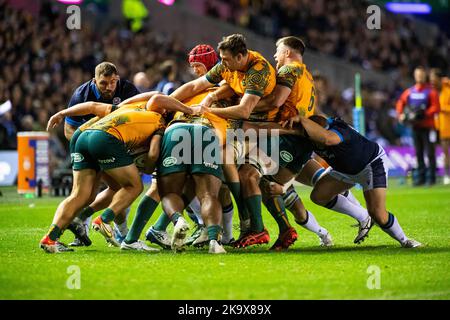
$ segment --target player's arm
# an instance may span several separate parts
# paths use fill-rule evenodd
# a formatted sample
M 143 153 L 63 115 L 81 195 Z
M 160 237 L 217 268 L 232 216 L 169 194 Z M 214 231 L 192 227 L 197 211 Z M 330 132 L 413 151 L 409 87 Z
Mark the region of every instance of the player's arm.
M 291 92 L 291 88 L 286 86 L 277 84 L 273 92 L 266 97 L 262 98 L 257 104 L 254 110 L 256 112 L 264 112 L 272 110 L 280 107 L 285 103 Z
M 149 92 L 146 92 L 135 95 L 125 100 L 118 105 L 120 107 L 126 104 L 140 102 L 148 101 L 153 95 L 160 93 L 157 91 L 153 91 Z
M 162 114 L 167 111 L 168 112 L 175 112 L 179 111 L 184 113 L 193 115 L 195 114 L 199 114 L 203 112 L 203 107 L 201 106 L 191 107 L 187 106 L 173 97 L 160 94 L 155 94 L 147 103 L 146 110 L 157 112 Z
M 204 76 L 197 79 L 191 81 L 183 85 L 175 90 L 170 96 L 180 101 L 183 101 L 194 96 L 195 95 L 215 85 L 214 84 L 214 83 L 209 82 L 206 78 L 205 76 Z
M 213 108 L 206 110 L 212 113 L 223 118 L 230 119 L 243 119 L 245 120 L 249 118 L 255 107 L 261 98 L 258 95 L 246 93 L 242 98 L 238 105 L 232 106 L 225 108 Z
M 89 101 L 91 102 L 84 102 L 62 110 L 53 115 L 49 120 L 47 126 L 47 130 L 53 129 L 60 124 L 65 117 L 74 116 L 80 116 L 89 114 L 93 114 L 100 117 L 103 117 L 111 112 L 112 108 L 112 105 L 103 103 L 95 102 Z
M 305 135 L 309 137 L 309 139 L 321 145 L 327 146 L 331 146 L 340 144 L 343 140 L 342 139 L 342 135 L 338 134 L 338 132 L 326 129 L 314 122 L 304 117 L 300 117 L 300 121 L 305 131 Z
M 268 130 L 269 135 L 287 135 L 285 134 L 294 135 L 301 135 L 301 130 L 297 129 L 290 129 L 284 128 L 279 124 L 275 122 L 259 122 L 247 121 L 243 121 L 242 128 L 245 131 L 251 129 L 255 130 L 266 129 Z M 273 132 L 272 131 L 272 130 L 278 130 Z
M 145 169 L 142 171 L 147 174 L 152 174 L 154 171 L 156 167 L 157 161 L 159 157 L 160 151 L 161 142 L 162 138 L 162 134 L 158 133 L 154 134 L 151 140 L 149 149 L 148 156 L 145 163 Z
M 200 104 L 206 107 L 211 107 L 212 103 L 216 102 L 220 100 L 227 99 L 232 97 L 236 95 L 234 91 L 229 85 L 225 83 L 225 84 L 221 85 L 218 89 L 210 93 L 202 100 Z

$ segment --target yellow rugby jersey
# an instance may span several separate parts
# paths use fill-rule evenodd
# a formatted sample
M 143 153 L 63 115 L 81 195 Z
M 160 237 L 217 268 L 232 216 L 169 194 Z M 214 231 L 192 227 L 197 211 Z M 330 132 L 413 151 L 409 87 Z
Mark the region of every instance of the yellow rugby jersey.
M 232 71 L 226 67 L 221 63 L 216 64 L 206 75 L 206 79 L 211 83 L 216 84 L 223 80 L 241 97 L 246 93 L 256 95 L 262 98 L 270 94 L 276 86 L 276 74 L 275 70 L 267 60 L 259 53 L 255 51 L 248 50 L 249 58 L 247 67 L 247 71 Z M 250 115 L 249 120 L 261 121 L 262 120 L 269 121 L 274 120 L 277 112 L 276 109 L 269 112 L 254 112 Z
M 164 121 L 161 114 L 151 111 L 146 110 L 146 101 L 144 102 L 140 102 L 128 104 L 123 106 L 89 126 L 84 130 L 100 130 L 109 133 L 125 144 L 127 148 L 131 153 L 137 149 L 148 147 L 152 135 L 158 130 L 164 128 Z
M 308 117 L 314 114 L 315 108 L 315 88 L 313 78 L 304 63 L 294 62 L 283 66 L 278 70 L 277 77 L 277 84 L 290 88 L 291 92 L 283 106 L 280 109 L 277 118 L 282 121 L 287 120 L 298 115 Z
M 174 117 L 171 123 L 179 122 L 196 123 L 200 124 L 214 128 L 217 135 L 222 146 L 226 140 L 226 130 L 228 127 L 228 121 L 223 118 L 208 112 L 201 115 L 196 116 L 190 115 L 186 115 L 181 112 L 177 112 Z M 218 87 L 214 87 L 206 90 L 202 92 L 191 98 L 185 100 L 182 102 L 188 106 L 192 106 L 197 105 L 205 98 L 207 94 L 213 91 L 217 90 Z M 214 107 L 214 104 L 211 106 Z

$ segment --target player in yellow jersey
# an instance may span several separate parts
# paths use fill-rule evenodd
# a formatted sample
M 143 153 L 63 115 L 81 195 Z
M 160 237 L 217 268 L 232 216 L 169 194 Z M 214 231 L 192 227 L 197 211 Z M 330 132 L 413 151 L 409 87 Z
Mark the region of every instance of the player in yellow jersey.
M 180 100 L 188 98 L 222 81 L 226 82 L 240 99 L 237 104 L 226 108 L 215 108 L 210 110 L 211 113 L 226 119 L 239 119 L 261 121 L 270 121 L 275 119 L 276 111 L 262 112 L 255 110 L 256 105 L 262 97 L 268 96 L 274 88 L 276 83 L 275 70 L 266 59 L 256 51 L 248 50 L 243 35 L 236 34 L 225 37 L 219 44 L 218 49 L 222 60 L 203 77 L 190 82 L 177 89 L 172 96 Z M 258 191 L 257 181 L 252 181 L 255 186 L 255 193 L 242 200 L 240 182 L 234 164 L 225 164 L 223 168 L 226 175 L 228 185 L 236 201 L 238 207 L 241 223 L 248 223 L 247 208 L 255 218 L 250 221 L 256 221 L 252 228 L 256 233 L 265 232 L 266 236 L 263 240 L 264 244 L 269 241 L 269 237 L 262 224 L 261 211 L 261 195 Z M 212 102 L 228 96 L 223 96 L 220 90 L 207 96 L 202 104 L 208 108 Z M 227 174 L 228 170 L 233 174 Z
M 444 170 L 445 170 L 443 182 L 445 185 L 450 184 L 450 159 L 449 155 L 450 143 L 450 79 L 446 77 L 441 77 L 440 70 L 436 69 L 432 69 L 430 73 L 430 83 L 439 91 L 440 113 L 439 111 L 438 124 L 439 134 L 441 142 L 441 146 L 444 154 Z
M 59 237 L 81 208 L 87 204 L 98 176 L 98 171 L 103 171 L 111 177 L 120 185 L 120 189 L 115 193 L 109 206 L 93 223 L 94 229 L 100 232 L 108 242 L 115 244 L 112 228 L 109 224 L 114 218 L 116 213 L 128 207 L 139 195 L 142 191 L 142 183 L 131 153 L 137 149 L 148 147 L 148 159 L 145 166 L 152 172 L 159 154 L 160 136 L 157 131 L 164 127 L 164 120 L 161 115 L 167 111 L 181 111 L 192 114 L 201 110 L 182 106 L 178 106 L 163 108 L 155 106 L 151 98 L 147 103 L 137 103 L 126 105 L 119 109 L 111 112 L 112 106 L 107 104 L 88 102 L 77 105 L 59 112 L 49 120 L 49 129 L 60 123 L 65 116 L 83 115 L 92 113 L 104 117 L 87 128 L 80 134 L 72 151 L 74 183 L 71 195 L 60 203 L 56 211 L 51 228 L 41 241 L 39 246 L 45 251 L 51 253 L 69 251 L 64 245 L 58 242 Z
M 282 136 L 280 144 L 281 168 L 276 175 L 269 177 L 265 180 L 265 204 L 278 223 L 280 231 L 280 235 L 272 249 L 285 249 L 296 240 L 296 231 L 290 226 L 285 213 L 285 204 L 294 215 L 296 222 L 303 227 L 317 234 L 320 239 L 321 245 L 328 246 L 332 245 L 331 237 L 326 229 L 320 226 L 311 212 L 306 209 L 291 184 L 294 178 L 306 185 L 314 186 L 319 179 L 326 175 L 327 171 L 314 159 L 304 158 L 304 161 L 291 161 L 300 166 L 283 166 L 284 158 L 296 158 L 288 156 L 300 152 L 308 154 L 309 150 L 301 150 L 302 140 L 294 137 Z M 271 103 L 281 107 L 278 118 L 283 121 L 294 121 L 301 117 L 309 117 L 315 113 L 315 90 L 313 80 L 302 60 L 305 47 L 301 39 L 294 37 L 285 37 L 277 41 L 277 51 L 275 55 L 278 73 L 277 78 L 277 86 L 274 91 Z M 359 230 L 354 242 L 359 243 L 366 237 L 372 224 L 371 219 L 366 209 L 362 207 L 356 198 L 348 190 L 340 195 L 339 204 L 329 209 L 351 216 L 358 221 Z M 271 192 L 270 189 L 277 189 L 276 193 Z M 285 185 L 284 191 L 279 185 Z

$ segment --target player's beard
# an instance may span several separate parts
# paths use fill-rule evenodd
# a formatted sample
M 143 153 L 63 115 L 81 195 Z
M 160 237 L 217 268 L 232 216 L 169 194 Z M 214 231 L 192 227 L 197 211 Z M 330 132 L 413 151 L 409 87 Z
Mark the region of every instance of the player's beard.
M 111 91 L 103 91 L 105 92 L 101 92 L 102 97 L 105 99 L 111 99 L 113 96 L 113 92 Z

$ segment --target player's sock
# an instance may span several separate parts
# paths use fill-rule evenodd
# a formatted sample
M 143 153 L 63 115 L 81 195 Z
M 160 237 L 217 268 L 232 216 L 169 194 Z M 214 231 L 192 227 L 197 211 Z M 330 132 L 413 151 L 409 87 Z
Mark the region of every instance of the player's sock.
M 211 240 L 218 240 L 221 229 L 222 228 L 218 225 L 211 225 L 207 227 L 208 235 L 208 239 Z
M 141 234 L 143 229 L 151 217 L 157 207 L 159 203 L 150 197 L 145 194 L 141 199 L 138 206 L 137 211 L 125 240 L 125 243 L 129 244 L 137 241 Z M 167 216 L 164 212 L 162 215 Z
M 182 217 L 181 213 L 177 212 L 175 212 L 171 217 L 170 219 L 173 223 L 175 226 L 177 222 L 180 217 Z
M 125 236 L 128 234 L 129 230 L 127 225 L 127 221 L 125 220 L 123 223 L 119 224 L 118 224 L 115 222 L 114 221 L 115 230 L 119 232 L 120 236 L 124 237 Z
M 79 218 L 83 221 L 87 220 L 89 218 L 95 213 L 94 209 L 89 206 L 88 206 L 84 208 L 83 208 L 79 214 L 78 215 Z
M 315 217 L 310 211 L 306 210 L 306 220 L 302 222 L 297 221 L 295 222 L 304 228 L 320 236 L 320 235 L 324 235 L 328 233 L 328 231 L 324 228 L 319 225 Z
M 279 228 L 279 232 L 280 234 L 287 230 L 291 226 L 288 220 L 288 219 L 284 205 L 283 197 L 280 195 L 277 196 L 272 196 L 268 198 L 264 201 L 264 203 L 270 213 L 277 223 L 277 224 Z
M 52 224 L 47 234 L 52 241 L 56 241 L 61 236 L 62 232 L 62 231 L 56 224 Z
M 397 219 L 392 213 L 388 212 L 389 217 L 387 222 L 384 226 L 380 226 L 382 230 L 401 243 L 403 243 L 408 239 L 404 233 L 400 225 L 399 224 Z
M 201 205 L 199 199 L 196 197 L 194 197 L 190 203 L 187 209 L 190 208 L 191 210 L 192 211 L 186 210 L 188 213 L 190 217 L 195 223 L 199 225 L 203 225 L 204 224 L 203 220 L 201 216 Z
M 198 221 L 197 217 L 194 212 L 190 206 L 188 206 L 187 208 L 186 206 L 186 210 L 185 208 L 187 214 L 192 221 L 197 225 L 199 224 Z
M 171 221 L 167 214 L 164 212 L 162 212 L 159 217 L 155 224 L 153 225 L 153 229 L 157 230 L 158 231 L 166 231 L 167 228 Z
M 89 227 L 91 223 L 92 218 L 92 214 L 91 216 L 84 220 L 83 223 L 85 227 L 86 231 L 86 234 L 89 235 L 89 231 L 90 229 Z
M 244 200 L 250 216 L 251 223 L 251 227 L 252 231 L 258 232 L 262 232 L 264 229 L 264 227 L 261 214 L 261 206 L 262 196 L 260 195 L 254 195 L 244 199 Z
M 108 208 L 104 210 L 101 216 L 102 221 L 105 223 L 109 223 L 114 220 L 115 216 L 115 213 L 109 208 Z
M 222 242 L 227 243 L 233 238 L 232 230 L 233 228 L 233 222 L 232 217 L 233 219 L 234 208 L 232 202 L 227 206 L 224 206 L 222 212 L 222 219 L 223 229 Z
M 292 208 L 295 203 L 299 198 L 298 194 L 297 194 L 293 185 L 291 185 L 283 195 L 282 195 L 284 203 L 285 208 L 289 210 Z
M 360 206 L 355 205 L 342 195 L 338 194 L 335 198 L 330 201 L 325 207 L 334 211 L 348 215 L 361 222 L 368 218 L 368 213 L 366 209 Z
M 227 185 L 235 200 L 237 206 L 240 219 L 242 221 L 248 220 L 250 217 L 249 213 L 246 209 L 246 206 L 245 201 L 241 195 L 241 187 L 240 182 L 229 182 L 231 183 L 227 183 Z
M 358 200 L 353 194 L 350 190 L 346 190 L 348 191 L 345 191 L 342 195 L 347 198 L 350 202 L 358 206 L 360 206 L 362 207 L 361 203 Z

